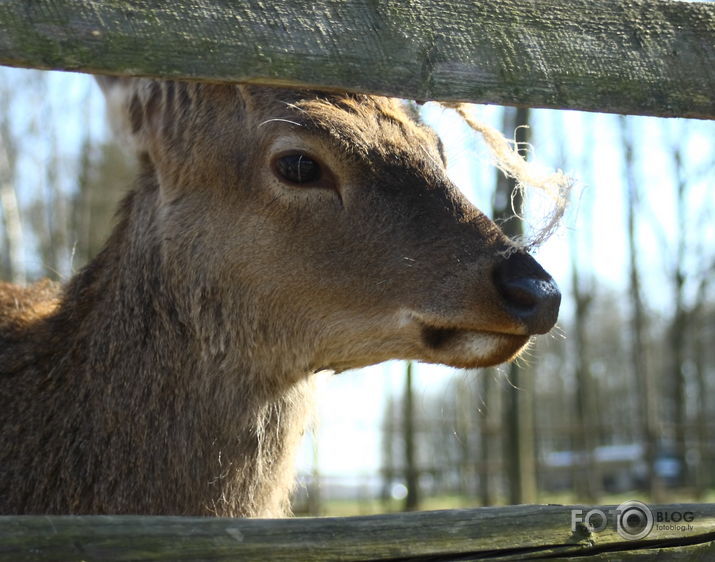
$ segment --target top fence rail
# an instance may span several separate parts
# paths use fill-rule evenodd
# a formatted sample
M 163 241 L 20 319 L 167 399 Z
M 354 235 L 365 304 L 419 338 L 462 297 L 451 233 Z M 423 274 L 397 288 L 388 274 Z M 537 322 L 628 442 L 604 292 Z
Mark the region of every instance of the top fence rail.
M 221 82 L 245 82 L 320 89 L 357 91 L 421 100 L 458 101 L 650 115 L 715 119 L 715 3 L 662 0 L 351 0 L 282 1 L 178 0 L 170 3 L 147 0 L 5 0 L 0 3 L 0 65 Z

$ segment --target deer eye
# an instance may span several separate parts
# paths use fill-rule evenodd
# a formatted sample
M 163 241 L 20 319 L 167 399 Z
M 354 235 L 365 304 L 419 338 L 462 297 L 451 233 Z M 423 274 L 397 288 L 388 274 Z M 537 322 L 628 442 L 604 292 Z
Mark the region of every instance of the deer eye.
M 314 183 L 321 179 L 322 173 L 320 165 L 314 160 L 305 154 L 298 153 L 283 156 L 277 159 L 275 163 L 275 168 L 278 174 L 284 179 L 292 183 L 303 184 Z

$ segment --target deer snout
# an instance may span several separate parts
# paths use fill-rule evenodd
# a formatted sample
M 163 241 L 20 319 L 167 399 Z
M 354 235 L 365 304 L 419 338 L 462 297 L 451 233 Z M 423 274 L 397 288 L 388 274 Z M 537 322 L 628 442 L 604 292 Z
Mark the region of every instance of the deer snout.
M 545 334 L 556 324 L 561 298 L 561 294 L 556 283 L 548 273 L 529 255 L 521 252 L 517 252 L 498 264 L 494 271 L 494 281 L 508 311 L 516 317 L 523 323 L 530 334 Z

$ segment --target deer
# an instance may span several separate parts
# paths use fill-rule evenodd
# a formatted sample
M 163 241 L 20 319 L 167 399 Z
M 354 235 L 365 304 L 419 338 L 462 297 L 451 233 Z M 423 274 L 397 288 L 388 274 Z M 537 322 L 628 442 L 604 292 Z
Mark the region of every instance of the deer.
M 399 358 L 469 369 L 494 365 L 514 359 L 536 335 L 548 333 L 556 321 L 561 297 L 556 283 L 528 252 L 516 246 L 448 180 L 444 152 L 439 138 L 401 100 L 365 94 L 121 77 L 97 77 L 115 116 L 137 156 L 139 178 L 118 209 L 115 227 L 100 253 L 64 285 L 45 280 L 29 286 L 0 284 L 0 514 L 143 514 L 278 517 L 289 515 L 295 452 L 310 416 L 316 372 L 341 372 Z

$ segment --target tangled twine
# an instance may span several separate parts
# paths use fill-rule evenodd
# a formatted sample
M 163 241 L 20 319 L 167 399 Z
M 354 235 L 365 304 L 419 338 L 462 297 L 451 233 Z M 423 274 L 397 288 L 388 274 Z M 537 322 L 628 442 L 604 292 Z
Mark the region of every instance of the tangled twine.
M 506 176 L 515 179 L 516 189 L 524 195 L 528 185 L 544 191 L 553 202 L 553 206 L 543 219 L 543 224 L 530 235 L 513 241 L 518 248 L 530 251 L 544 243 L 557 229 L 565 213 L 570 191 L 575 181 L 561 170 L 551 171 L 542 170 L 528 161 L 518 153 L 518 147 L 514 141 L 510 141 L 498 130 L 473 118 L 468 111 L 468 105 L 461 103 L 442 105 L 456 110 L 469 127 L 482 135 L 493 156 L 494 163 Z M 516 217 L 524 219 L 515 212 Z

